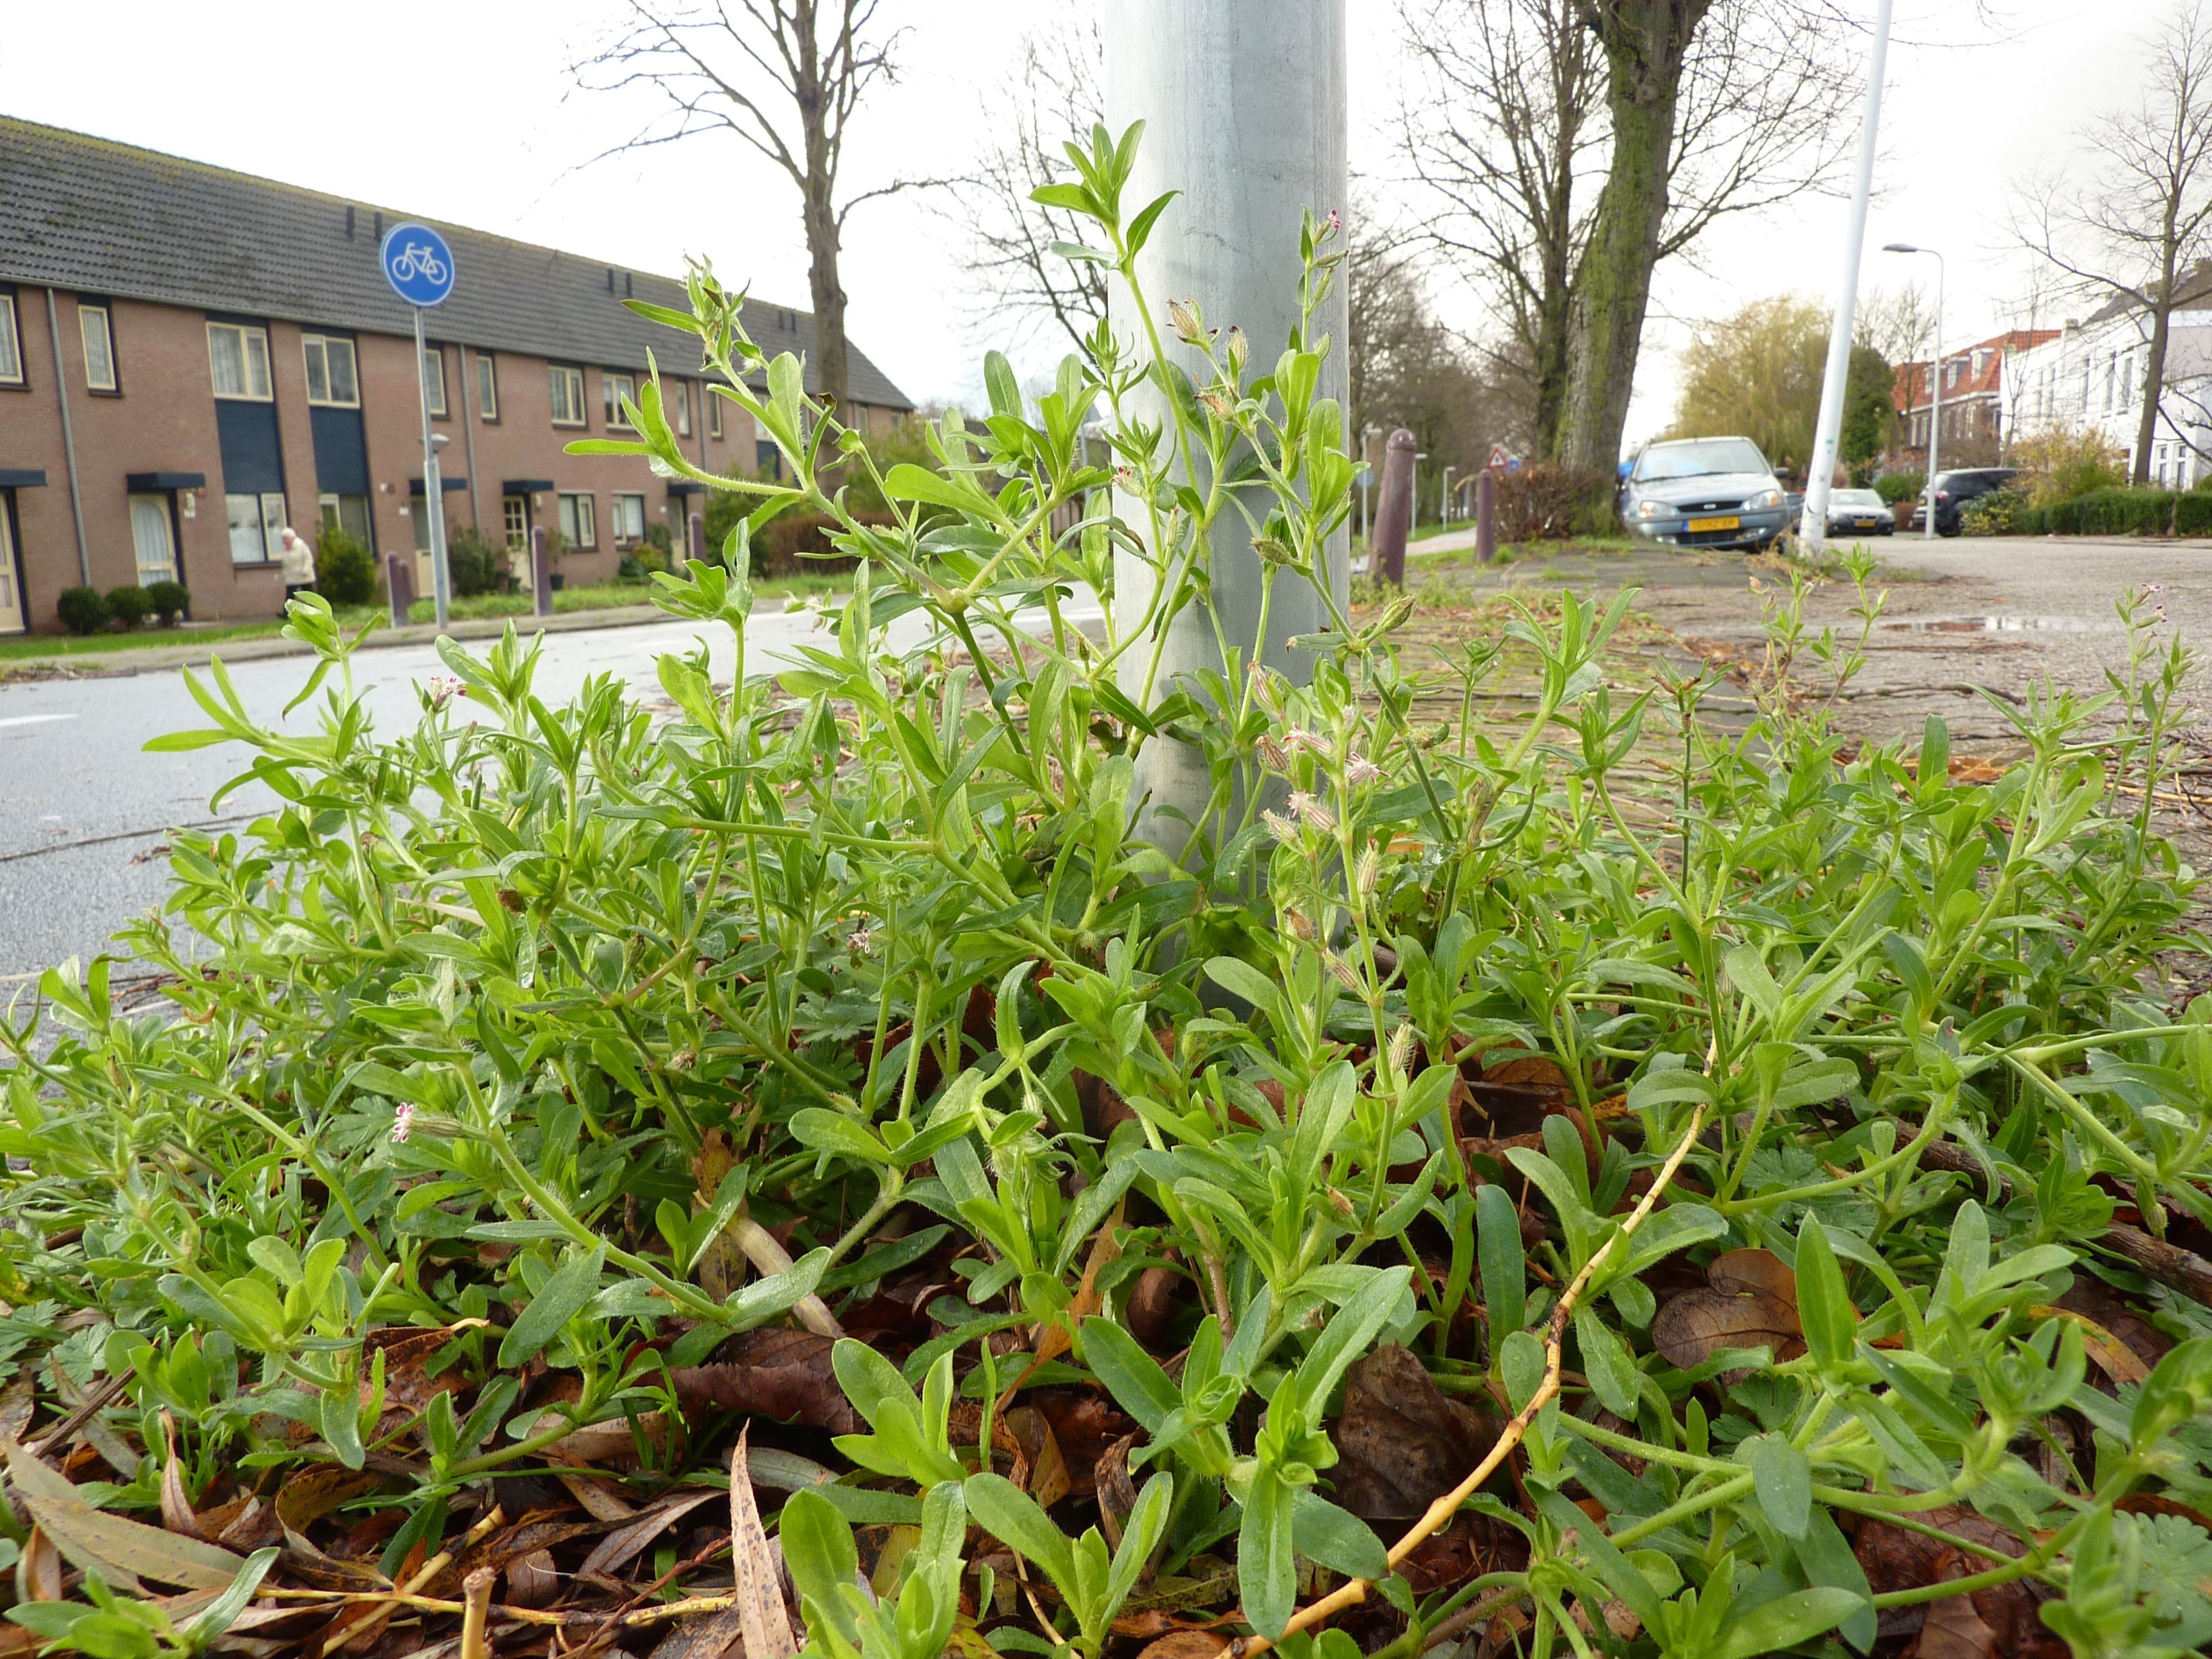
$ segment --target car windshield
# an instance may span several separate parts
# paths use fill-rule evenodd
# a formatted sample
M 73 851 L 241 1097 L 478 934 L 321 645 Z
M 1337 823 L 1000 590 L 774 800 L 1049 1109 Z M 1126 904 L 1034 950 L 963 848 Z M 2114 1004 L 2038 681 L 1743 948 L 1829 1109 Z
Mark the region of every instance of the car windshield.
M 1872 489 L 1846 489 L 1834 492 L 1831 499 L 1833 507 L 1868 509 L 1880 507 L 1885 505 L 1881 496 Z
M 1717 474 L 1748 473 L 1765 474 L 1770 470 L 1756 446 L 1747 440 L 1737 438 L 1689 441 L 1657 446 L 1645 451 L 1638 461 L 1635 476 L 1639 481 L 1652 482 Z

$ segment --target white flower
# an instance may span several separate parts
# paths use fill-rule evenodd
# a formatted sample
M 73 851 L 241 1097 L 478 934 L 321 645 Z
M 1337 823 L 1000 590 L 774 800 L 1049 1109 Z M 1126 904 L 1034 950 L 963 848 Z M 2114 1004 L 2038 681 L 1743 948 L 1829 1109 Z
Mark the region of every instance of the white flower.
M 1355 752 L 1347 758 L 1345 775 L 1346 783 L 1354 786 L 1377 781 L 1386 775 L 1384 770 L 1364 755 Z
M 413 1103 L 403 1102 L 398 1106 L 390 1135 L 391 1141 L 395 1144 L 404 1144 L 409 1141 L 417 1108 Z
M 428 682 L 427 690 L 433 708 L 442 708 L 457 696 L 465 696 L 467 693 L 465 682 L 456 677 L 434 674 Z
M 1325 834 L 1333 832 L 1335 827 L 1334 817 L 1314 794 L 1304 792 L 1293 792 L 1289 798 L 1289 805 L 1298 818 L 1307 825 Z
M 846 941 L 848 948 L 856 954 L 865 955 L 870 951 L 872 943 L 872 929 L 868 925 L 863 924 L 848 934 Z

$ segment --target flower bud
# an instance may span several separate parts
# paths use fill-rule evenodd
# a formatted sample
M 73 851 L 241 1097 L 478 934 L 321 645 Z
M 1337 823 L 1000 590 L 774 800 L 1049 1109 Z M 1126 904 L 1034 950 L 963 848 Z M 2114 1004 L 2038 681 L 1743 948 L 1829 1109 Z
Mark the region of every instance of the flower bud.
M 1201 313 L 1195 301 L 1170 301 L 1169 307 L 1172 326 L 1178 337 L 1187 343 L 1198 344 L 1204 339 L 1205 333 Z
M 1248 339 L 1240 327 L 1232 325 L 1228 332 L 1225 342 L 1226 361 L 1232 374 L 1240 375 L 1249 357 L 1249 346 Z

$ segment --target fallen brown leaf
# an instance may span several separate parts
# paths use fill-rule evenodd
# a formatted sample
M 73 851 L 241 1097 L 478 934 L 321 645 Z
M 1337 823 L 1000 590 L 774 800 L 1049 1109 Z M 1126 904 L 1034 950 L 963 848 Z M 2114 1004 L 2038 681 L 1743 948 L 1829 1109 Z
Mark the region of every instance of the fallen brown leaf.
M 1407 1522 L 1425 1512 L 1434 1500 L 1456 1486 L 1495 1442 L 1500 1427 L 1495 1416 L 1443 1395 L 1415 1355 L 1401 1345 L 1392 1342 L 1353 1364 L 1346 1373 L 1344 1409 L 1334 1435 L 1341 1459 L 1333 1475 L 1339 1504 L 1370 1522 Z M 1387 1536 L 1404 1528 L 1384 1528 Z
M 1139 1652 L 1137 1659 L 1212 1659 L 1228 1647 L 1229 1638 L 1214 1632 L 1178 1628 L 1154 1640 Z
M 142 1577 L 185 1589 L 226 1588 L 244 1565 L 243 1559 L 228 1550 L 98 1510 L 79 1496 L 68 1480 L 12 1441 L 4 1446 L 9 1479 L 20 1502 L 64 1557 L 82 1569 L 98 1570 L 111 1584 L 135 1595 L 143 1595 Z
M 733 1449 L 730 1474 L 732 1559 L 746 1659 L 792 1659 L 798 1650 L 777 1582 L 776 1559 L 770 1550 L 759 1516 L 755 1494 L 747 1468 L 748 1425 Z
M 710 1489 L 679 1493 L 646 1510 L 603 1538 L 578 1570 L 578 1577 L 588 1579 L 606 1578 L 623 1570 L 655 1537 L 717 1495 Z
M 1780 1260 L 1764 1249 L 1741 1249 L 1723 1254 L 1707 1267 L 1708 1287 L 1680 1294 L 1662 1304 L 1652 1327 L 1653 1345 L 1669 1363 L 1684 1369 L 1692 1368 L 1722 1349 L 1766 1346 L 1778 1363 L 1804 1352 L 1793 1273 Z
M 846 1399 L 830 1366 L 831 1340 L 811 1332 L 781 1328 L 755 1331 L 723 1346 L 726 1359 L 673 1371 L 670 1377 L 686 1414 L 706 1409 L 733 1411 L 786 1422 L 798 1422 L 839 1434 L 862 1432 L 866 1426 Z

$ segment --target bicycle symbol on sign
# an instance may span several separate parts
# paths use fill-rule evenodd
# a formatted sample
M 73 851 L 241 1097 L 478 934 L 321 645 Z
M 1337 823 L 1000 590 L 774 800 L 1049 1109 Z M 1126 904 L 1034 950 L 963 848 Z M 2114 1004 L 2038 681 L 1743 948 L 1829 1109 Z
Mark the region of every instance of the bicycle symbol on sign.
M 428 246 L 410 241 L 390 260 L 389 268 L 392 279 L 404 282 L 418 277 L 434 283 L 444 283 L 448 269 Z

